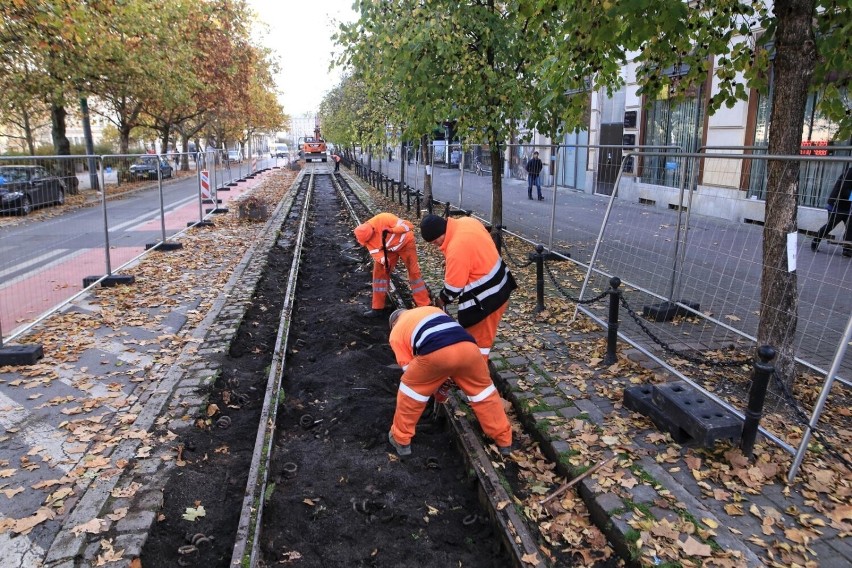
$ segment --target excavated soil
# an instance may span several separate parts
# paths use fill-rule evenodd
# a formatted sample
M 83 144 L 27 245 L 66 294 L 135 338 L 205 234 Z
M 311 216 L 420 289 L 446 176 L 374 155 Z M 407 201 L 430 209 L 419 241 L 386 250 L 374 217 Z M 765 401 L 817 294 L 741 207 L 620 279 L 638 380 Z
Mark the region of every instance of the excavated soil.
M 400 460 L 387 442 L 400 373 L 387 344 L 387 319 L 371 320 L 360 315 L 370 304 L 371 263 L 352 237 L 353 225 L 327 179 L 315 192 L 288 346 L 272 461 L 260 540 L 260 566 L 275 566 L 488 567 L 509 565 L 478 498 L 477 488 L 442 421 L 427 411 L 419 425 L 410 456 Z M 186 466 L 174 469 L 165 492 L 162 514 L 142 553 L 143 566 L 229 566 L 239 514 L 291 259 L 288 250 L 275 246 L 269 264 L 210 397 L 230 419 L 230 427 L 191 428 L 182 437 Z M 191 523 L 181 517 L 196 501 L 204 506 L 206 515 Z M 197 553 L 180 556 L 178 549 L 204 534 Z

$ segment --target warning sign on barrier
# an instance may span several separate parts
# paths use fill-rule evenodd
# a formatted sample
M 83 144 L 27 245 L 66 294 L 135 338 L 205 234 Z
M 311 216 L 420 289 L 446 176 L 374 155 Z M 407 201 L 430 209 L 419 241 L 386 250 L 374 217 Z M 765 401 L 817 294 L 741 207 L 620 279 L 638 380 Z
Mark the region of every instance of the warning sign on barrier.
M 201 191 L 202 199 L 209 199 L 211 198 L 209 178 L 209 171 L 205 170 L 201 170 L 200 175 Z

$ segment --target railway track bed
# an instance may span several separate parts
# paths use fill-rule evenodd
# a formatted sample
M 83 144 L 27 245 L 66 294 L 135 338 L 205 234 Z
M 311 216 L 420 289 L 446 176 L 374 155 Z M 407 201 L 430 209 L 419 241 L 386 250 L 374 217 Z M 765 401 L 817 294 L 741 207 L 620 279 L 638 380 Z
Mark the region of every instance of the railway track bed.
M 268 369 L 275 366 L 274 353 L 293 256 L 296 229 L 307 194 L 301 187 L 249 308 L 228 353 L 221 356 L 221 372 L 207 398 L 212 418 L 182 431 L 179 447 L 184 466 L 173 469 L 165 485 L 162 509 L 142 553 L 143 566 L 230 566 L 235 546 L 258 567 L 290 563 L 307 566 L 403 566 L 415 559 L 418 566 L 490 566 L 511 564 L 486 507 L 480 503 L 476 479 L 460 454 L 445 418 L 429 414 L 420 423 L 413 456 L 401 461 L 386 442 L 394 408 L 399 371 L 387 367 L 395 362 L 387 343 L 387 321 L 366 319 L 360 316 L 369 302 L 370 262 L 352 239 L 353 220 L 342 205 L 329 175 L 318 175 L 304 232 L 304 244 L 286 341 L 277 347 L 286 351 L 276 409 L 276 427 L 268 448 L 268 469 L 260 475 L 255 494 L 263 496 L 262 517 L 253 514 L 260 503 L 243 497 L 258 468 L 252 467 L 258 420 L 270 421 L 263 413 Z M 204 508 L 204 515 L 187 520 L 199 506 Z M 247 510 L 251 527 L 242 531 Z

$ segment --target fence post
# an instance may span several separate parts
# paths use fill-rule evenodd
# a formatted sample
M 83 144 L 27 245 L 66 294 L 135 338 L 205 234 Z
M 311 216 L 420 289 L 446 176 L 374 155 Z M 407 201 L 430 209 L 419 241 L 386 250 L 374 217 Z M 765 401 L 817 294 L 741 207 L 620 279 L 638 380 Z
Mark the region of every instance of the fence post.
M 411 188 L 406 184 L 404 184 L 405 193 L 406 199 L 406 211 L 410 211 L 411 209 Z
M 536 264 L 536 307 L 533 313 L 539 313 L 545 310 L 544 299 L 544 269 L 543 265 L 544 257 L 543 253 L 544 249 L 543 245 L 539 244 L 535 248 L 536 252 L 531 255 Z
M 622 281 L 617 277 L 611 277 L 610 282 L 611 288 L 609 292 L 610 300 L 608 321 L 607 324 L 607 351 L 603 361 L 604 365 L 612 365 L 617 361 L 616 348 L 617 337 L 619 325 L 619 306 L 621 294 L 619 287 Z
M 772 362 L 776 355 L 774 348 L 765 345 L 758 348 L 758 357 L 761 361 L 755 362 L 752 383 L 749 392 L 749 400 L 745 415 L 741 437 L 741 443 L 740 447 L 744 456 L 751 460 L 753 456 L 754 444 L 758 430 L 770 377 L 774 374 L 775 368 Z

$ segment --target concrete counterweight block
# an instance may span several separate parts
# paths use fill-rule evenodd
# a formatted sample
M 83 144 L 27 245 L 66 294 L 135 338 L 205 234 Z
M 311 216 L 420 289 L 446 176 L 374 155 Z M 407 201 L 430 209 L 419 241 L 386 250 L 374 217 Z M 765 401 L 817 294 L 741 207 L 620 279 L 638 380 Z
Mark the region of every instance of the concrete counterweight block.
M 703 447 L 712 447 L 717 440 L 730 440 L 734 442 L 739 441 L 744 421 L 684 381 L 677 381 L 653 386 L 652 396 L 653 404 L 682 429 L 690 435 L 694 443 Z

